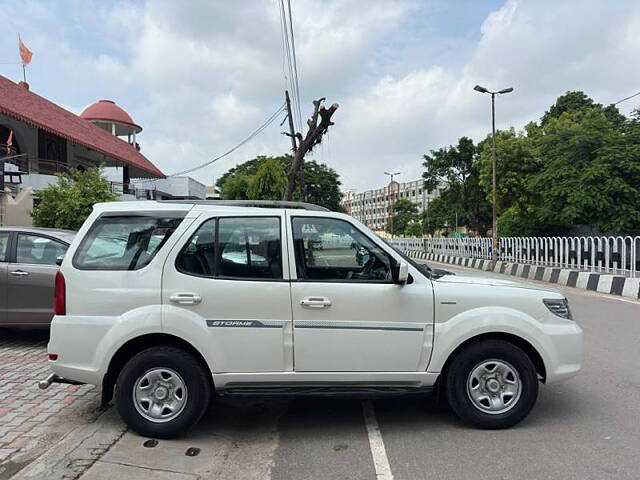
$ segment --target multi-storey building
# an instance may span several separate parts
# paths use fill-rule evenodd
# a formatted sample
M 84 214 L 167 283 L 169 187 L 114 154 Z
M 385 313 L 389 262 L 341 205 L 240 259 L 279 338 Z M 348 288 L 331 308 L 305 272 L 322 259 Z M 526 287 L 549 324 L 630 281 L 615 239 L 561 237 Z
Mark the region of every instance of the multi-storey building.
M 374 230 L 384 230 L 391 213 L 391 207 L 397 200 L 405 198 L 416 204 L 419 215 L 426 209 L 430 201 L 438 196 L 440 189 L 429 192 L 424 188 L 422 179 L 409 182 L 400 182 L 392 181 L 386 187 L 360 192 L 349 190 L 345 191 L 341 203 L 347 213 Z

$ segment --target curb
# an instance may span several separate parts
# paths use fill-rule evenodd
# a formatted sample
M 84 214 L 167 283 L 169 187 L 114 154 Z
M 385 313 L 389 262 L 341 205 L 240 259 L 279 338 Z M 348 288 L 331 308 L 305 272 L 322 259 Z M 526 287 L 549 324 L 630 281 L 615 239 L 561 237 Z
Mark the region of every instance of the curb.
M 93 423 L 78 427 L 62 439 L 54 446 L 10 478 L 14 480 L 60 480 L 77 479 L 119 440 L 126 433 L 126 428 L 119 419 L 118 415 L 114 408 L 109 408 L 98 417 Z
M 491 265 L 491 260 L 463 257 L 409 250 L 404 252 L 411 258 L 461 266 L 514 276 L 525 279 L 540 281 L 587 290 L 627 297 L 640 300 L 640 278 L 632 278 L 623 276 L 593 272 L 542 266 L 531 264 L 522 264 L 507 262 L 498 262 L 492 270 Z

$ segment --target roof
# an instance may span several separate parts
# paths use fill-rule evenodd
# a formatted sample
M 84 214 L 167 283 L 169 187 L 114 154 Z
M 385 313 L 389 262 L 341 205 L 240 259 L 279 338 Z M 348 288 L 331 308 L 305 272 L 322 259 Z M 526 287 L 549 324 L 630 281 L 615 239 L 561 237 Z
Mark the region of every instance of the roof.
M 113 101 L 109 100 L 103 99 L 87 107 L 80 115 L 80 117 L 86 120 L 94 120 L 119 123 L 131 127 L 138 134 L 143 128 L 134 123 L 134 122 L 130 115 Z
M 99 127 L 65 109 L 0 75 L 0 112 L 24 122 L 50 132 L 71 141 L 145 171 L 156 177 L 164 177 L 164 174 L 143 155 L 127 142 L 116 137 Z

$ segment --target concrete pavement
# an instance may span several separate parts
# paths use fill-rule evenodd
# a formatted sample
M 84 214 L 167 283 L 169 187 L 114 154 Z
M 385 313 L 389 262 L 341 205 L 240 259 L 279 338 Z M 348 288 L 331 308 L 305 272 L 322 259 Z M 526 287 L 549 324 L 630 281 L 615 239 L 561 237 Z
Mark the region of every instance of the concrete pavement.
M 520 479 L 640 479 L 640 302 L 561 286 L 569 299 L 576 319 L 585 331 L 585 356 L 582 374 L 564 383 L 541 387 L 538 403 L 529 417 L 518 427 L 502 431 L 483 431 L 463 426 L 448 409 L 437 405 L 434 398 L 399 398 L 373 401 L 374 424 L 364 415 L 362 401 L 341 399 L 259 400 L 226 400 L 215 405 L 194 432 L 179 440 L 151 442 L 129 431 L 81 476 L 83 480 L 122 478 L 197 479 L 262 479 L 283 480 L 316 479 Z M 438 264 L 449 270 L 480 275 L 485 273 Z M 110 415 L 111 428 L 122 427 L 116 415 Z M 374 432 L 384 448 L 375 444 Z M 389 471 L 381 471 L 386 463 Z

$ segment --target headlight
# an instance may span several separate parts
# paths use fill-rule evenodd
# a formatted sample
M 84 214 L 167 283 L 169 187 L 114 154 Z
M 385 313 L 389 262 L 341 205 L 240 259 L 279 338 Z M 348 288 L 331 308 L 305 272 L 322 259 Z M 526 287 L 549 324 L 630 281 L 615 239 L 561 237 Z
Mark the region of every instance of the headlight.
M 543 299 L 543 302 L 550 311 L 554 314 L 560 317 L 571 320 L 573 319 L 568 303 L 568 301 L 565 297 L 564 299 Z

